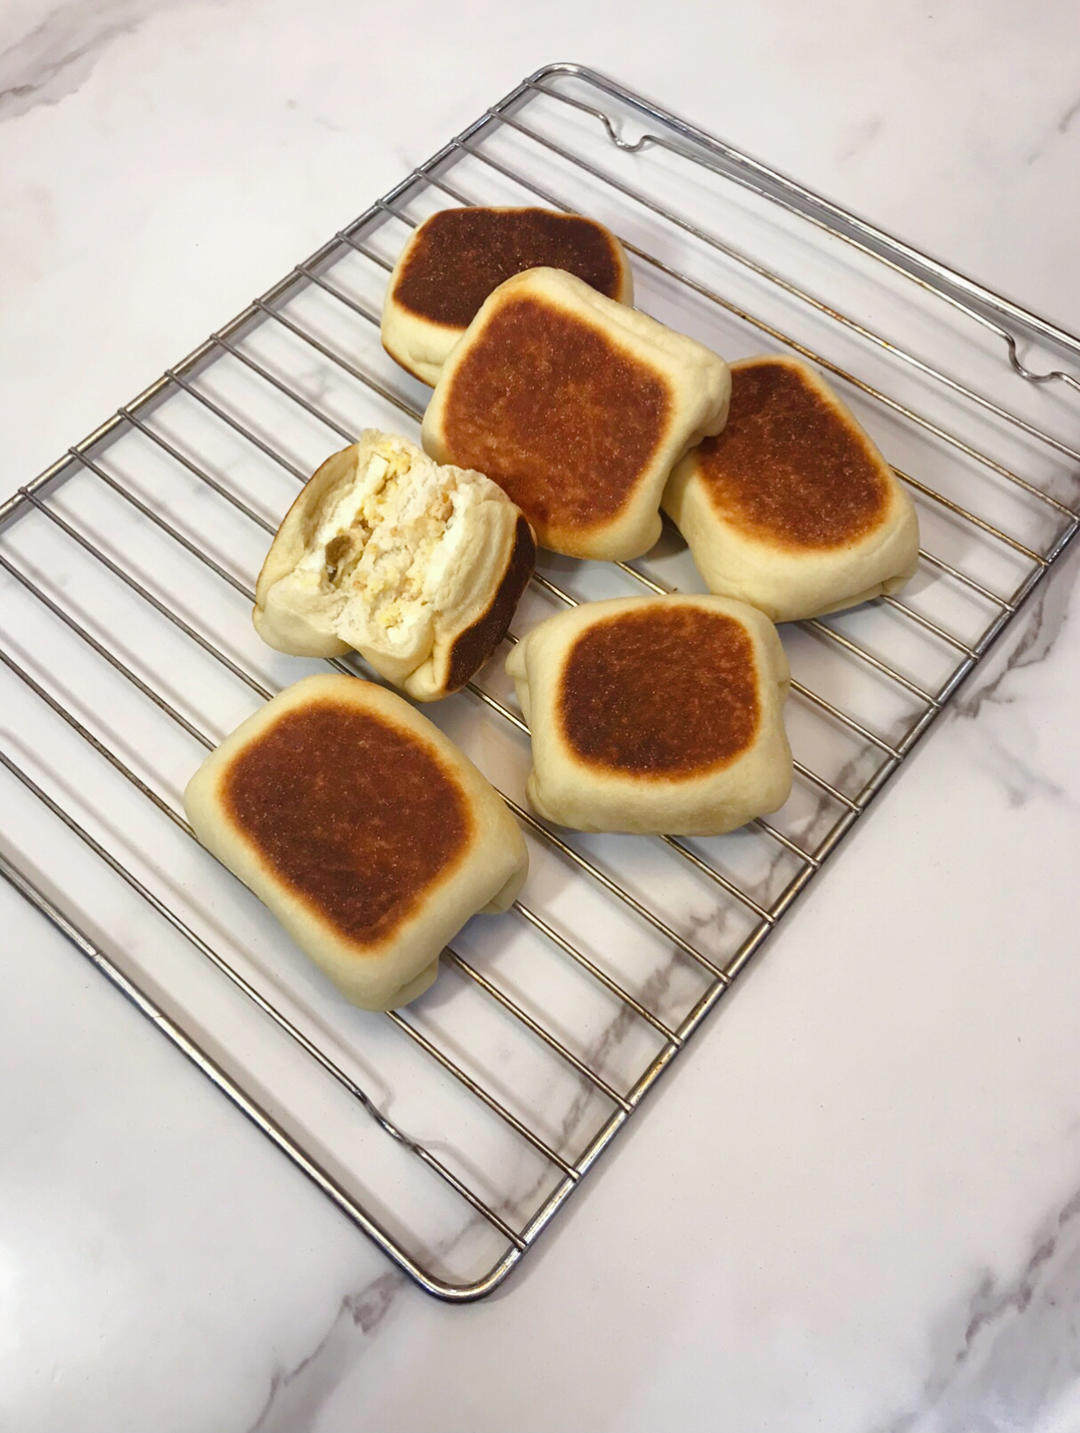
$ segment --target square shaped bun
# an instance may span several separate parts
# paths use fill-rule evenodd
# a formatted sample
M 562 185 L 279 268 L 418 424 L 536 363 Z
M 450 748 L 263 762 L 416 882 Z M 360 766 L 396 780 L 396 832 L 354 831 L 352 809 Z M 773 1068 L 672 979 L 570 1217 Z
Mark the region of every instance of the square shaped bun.
M 788 664 L 773 624 L 756 609 L 720 597 L 671 595 L 620 599 L 584 604 L 537 625 L 511 652 L 506 663 L 531 733 L 533 768 L 527 783 L 528 799 L 540 815 L 560 825 L 588 831 L 714 835 L 729 831 L 784 804 L 790 790 L 794 768 L 781 716 L 789 685 Z
M 436 459 L 477 468 L 499 483 L 530 520 L 541 546 L 573 556 L 625 560 L 647 551 L 661 535 L 660 499 L 672 467 L 691 445 L 723 428 L 731 386 L 727 365 L 707 348 L 637 311 L 607 299 L 572 274 L 537 267 L 507 280 L 489 296 L 446 362 L 423 420 L 422 443 Z
M 303 488 L 277 532 L 258 578 L 253 621 L 261 637 L 274 648 L 295 655 L 333 657 L 355 649 L 378 673 L 420 701 L 436 700 L 463 686 L 501 642 L 535 562 L 535 543 L 527 522 L 499 487 L 479 473 L 435 464 L 421 449 L 403 438 L 369 429 L 357 443 L 328 458 Z
M 726 428 L 689 453 L 673 472 L 662 503 L 682 533 L 710 590 L 749 602 L 778 622 L 814 617 L 899 590 L 912 575 L 918 560 L 919 532 L 913 503 L 872 441 L 815 370 L 797 359 L 771 355 L 732 364 L 732 401 Z
M 417 997 L 434 981 L 442 948 L 474 913 L 506 909 L 517 894 L 528 866 L 524 838 L 505 804 L 481 774 L 436 727 L 400 697 L 372 683 L 341 675 L 309 677 L 292 685 L 240 725 L 205 761 L 185 788 L 184 805 L 198 839 L 268 906 L 303 951 L 328 974 L 351 1002 L 365 1009 L 393 1009 Z
M 402 366 L 424 382 L 434 386 L 448 355 L 490 293 L 509 277 L 532 267 L 543 266 L 570 271 L 610 300 L 632 303 L 632 274 L 621 244 L 605 226 L 583 216 L 537 207 L 474 207 L 440 210 L 418 226 L 400 254 L 390 278 L 382 316 L 381 335 L 384 348 Z

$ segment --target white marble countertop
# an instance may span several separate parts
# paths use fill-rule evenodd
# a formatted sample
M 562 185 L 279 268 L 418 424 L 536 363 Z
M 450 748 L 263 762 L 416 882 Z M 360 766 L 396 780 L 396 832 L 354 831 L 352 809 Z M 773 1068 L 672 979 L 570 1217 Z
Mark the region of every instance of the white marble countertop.
M 606 1167 L 498 1295 L 476 1306 L 444 1307 L 415 1289 L 7 887 L 0 890 L 7 995 L 1 1004 L 0 1428 L 29 1433 L 155 1430 L 692 1429 L 851 1433 L 1061 1433 L 1080 1426 L 1080 963 L 1077 958 L 1080 633 L 1070 601 L 1079 556 L 1073 552 L 734 994 Z M 25 481 L 529 71 L 549 59 L 581 59 L 616 76 L 1068 328 L 1079 329 L 1080 93 L 1073 6 L 794 4 L 684 6 L 661 28 L 655 8 L 552 0 L 541 12 L 488 5 L 347 7 L 330 0 L 8 0 L 0 17 L 0 349 L 6 454 L 0 496 Z

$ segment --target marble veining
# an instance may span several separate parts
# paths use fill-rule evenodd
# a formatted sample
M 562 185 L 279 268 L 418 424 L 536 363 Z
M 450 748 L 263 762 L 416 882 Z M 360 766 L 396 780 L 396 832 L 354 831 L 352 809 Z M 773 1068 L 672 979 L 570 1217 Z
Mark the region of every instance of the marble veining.
M 1080 113 L 1080 95 L 1078 95 L 1058 119 L 1056 127 L 1059 134 L 1066 134 L 1074 121 Z
M 882 131 L 885 119 L 879 115 L 871 115 L 861 119 L 852 126 L 851 135 L 840 148 L 838 156 L 841 163 L 849 162 L 857 156 L 861 156 L 872 147 Z
M 1039 1222 L 1024 1265 L 1004 1277 L 989 1268 L 978 1272 L 971 1294 L 941 1321 L 941 1332 L 934 1351 L 934 1364 L 913 1407 L 876 1425 L 872 1433 L 994 1433 L 1000 1429 L 1043 1427 L 1080 1374 L 1080 1341 L 1076 1338 L 1080 1311 L 1080 1192 L 1078 1188 L 1055 1210 Z
M 161 8 L 162 0 L 70 0 L 51 9 L 23 35 L 0 50 L 0 119 L 13 119 L 40 104 L 56 104 L 79 89 L 107 47 L 120 35 L 133 32 L 150 14 Z
M 933 1362 L 911 1407 L 888 1415 L 865 1433 L 988 1433 L 1028 1427 L 1072 1387 L 1080 1372 L 1080 1353 L 1073 1334 L 1080 1309 L 1080 1194 L 1076 1189 L 1039 1225 L 1023 1266 L 1007 1275 L 987 1267 L 975 1277 L 972 1291 L 939 1319 L 942 1331 L 934 1341 Z M 405 1276 L 389 1269 L 342 1298 L 329 1325 L 309 1353 L 290 1369 L 273 1373 L 264 1406 L 246 1433 L 284 1433 L 309 1423 L 328 1394 L 362 1354 L 409 1284 Z M 986 703 L 1015 703 L 1023 696 L 1003 691 L 1012 676 L 1049 658 L 1067 626 L 1072 584 L 1065 580 L 1043 586 L 1008 637 L 1004 660 L 977 672 L 954 704 L 954 720 L 971 721 Z M 583 1056 L 593 1067 L 636 1017 L 624 1007 Z M 561 1148 L 570 1146 L 592 1091 L 582 1078 L 578 1097 L 568 1108 L 561 1124 Z M 660 1003 L 681 954 L 675 949 L 640 994 L 649 1005 Z M 1063 790 L 1034 770 L 1009 787 L 1011 799 L 1029 799 L 1042 784 L 1043 794 L 1054 798 Z M 722 908 L 691 917 L 686 933 L 692 942 L 726 916 Z
M 1054 580 L 1042 583 L 1014 624 L 1000 639 L 1006 653 L 1004 662 L 997 661 L 987 674 L 985 668 L 963 687 L 949 709 L 955 718 L 976 719 L 986 704 L 1009 704 L 1018 698 L 1011 678 L 1027 669 L 1045 662 L 1054 652 L 1068 625 L 1074 595 L 1075 577 L 1080 558 L 1075 548 L 1065 556 L 1061 570 L 1054 574 Z
M 406 1283 L 406 1275 L 391 1269 L 374 1277 L 359 1290 L 344 1296 L 329 1327 L 309 1354 L 290 1370 L 274 1372 L 264 1406 L 244 1433 L 287 1433 L 308 1425 L 329 1390 L 333 1388 L 345 1369 L 355 1363 L 358 1347 L 364 1349 L 392 1309 L 395 1299 Z
M 18 901 L 0 885 L 0 912 L 8 955 L 0 1037 L 6 1095 L 0 1146 L 0 1428 L 26 1433 L 354 1433 L 367 1429 L 561 1430 L 569 1391 L 581 1426 L 626 1433 L 666 1426 L 723 1433 L 1073 1433 L 1080 1424 L 1080 1225 L 1075 852 L 1080 844 L 1075 729 L 1080 648 L 1072 601 L 1080 550 L 1071 552 L 968 682 L 861 834 L 749 971 L 618 1150 L 497 1297 L 467 1310 L 428 1301 L 121 1005 L 67 949 L 56 954 Z M 828 0 L 810 10 L 785 0 L 739 13 L 701 6 L 683 36 L 651 29 L 612 1 L 551 0 L 542 25 L 481 0 L 464 27 L 446 6 L 358 7 L 279 0 L 8 0 L 0 17 L 0 165 L 16 177 L 1 222 L 12 489 L 81 432 L 66 404 L 100 377 L 105 404 L 133 391 L 122 361 L 155 313 L 168 361 L 190 346 L 188 290 L 162 275 L 162 237 L 175 261 L 238 245 L 196 282 L 221 281 L 216 322 L 523 75 L 559 53 L 592 62 L 1068 326 L 1080 311 L 1080 276 L 1070 257 L 1080 213 L 1074 17 L 1067 6 L 987 17 L 962 4 L 870 10 Z M 709 952 L 734 943 L 734 919 L 704 889 L 671 924 Z M 552 1111 L 553 1135 L 572 1145 L 594 1105 L 584 1080 Z M 672 1002 L 688 958 L 662 949 L 645 996 Z M 619 1009 L 583 1054 L 602 1061 L 637 1018 Z M 533 1176 L 521 1165 L 499 1183 L 527 1201 Z M 318 364 L 309 390 L 317 402 L 333 398 Z
M 972 736 L 984 755 L 984 768 L 999 781 L 1012 807 L 1021 807 L 1037 797 L 1076 807 L 1080 794 L 1063 782 L 1055 770 L 1032 758 L 1030 735 L 1025 720 L 1025 690 L 1015 679 L 1052 661 L 1070 626 L 1080 552 L 1074 545 L 1051 580 L 1041 584 L 1011 628 L 1000 638 L 1005 652 L 981 674 L 977 672 L 957 694 L 950 706 L 950 720 L 972 724 Z M 1004 719 L 1006 709 L 1021 706 L 1013 720 Z M 991 720 L 992 708 L 999 710 Z
M 355 1355 L 356 1344 L 365 1345 L 392 1308 L 396 1297 L 407 1287 L 407 1276 L 390 1269 L 342 1298 L 330 1325 L 311 1351 L 291 1369 L 273 1373 L 266 1401 L 247 1433 L 285 1433 L 296 1426 L 301 1413 L 308 1415 Z M 617 1044 L 637 1017 L 629 1007 L 622 1007 L 582 1057 L 593 1068 L 601 1067 L 603 1054 Z M 579 1081 L 579 1094 L 568 1107 L 561 1123 L 558 1149 L 570 1149 L 595 1092 L 583 1075 Z M 652 1009 L 660 1006 L 677 965 L 685 956 L 674 948 L 665 962 L 656 970 L 639 993 L 640 1000 Z M 692 941 L 720 918 L 716 912 L 692 918 L 686 935 Z M 474 1215 L 455 1238 L 443 1242 L 438 1252 L 445 1255 L 482 1216 Z M 515 1196 L 514 1204 L 528 1206 L 543 1184 L 542 1176 L 522 1195 Z M 497 1212 L 508 1214 L 504 1206 Z

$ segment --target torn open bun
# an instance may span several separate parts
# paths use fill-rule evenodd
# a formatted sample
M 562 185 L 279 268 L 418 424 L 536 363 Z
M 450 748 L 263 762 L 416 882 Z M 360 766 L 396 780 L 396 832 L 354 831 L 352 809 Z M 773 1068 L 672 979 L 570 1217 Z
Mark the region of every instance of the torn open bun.
M 255 629 L 270 646 L 293 655 L 331 657 L 357 650 L 377 672 L 419 701 L 437 700 L 464 685 L 501 642 L 534 564 L 535 544 L 529 524 L 503 491 L 480 473 L 437 464 L 406 439 L 369 429 L 351 446 L 330 457 L 309 480 L 280 525 L 258 578 L 254 616 Z

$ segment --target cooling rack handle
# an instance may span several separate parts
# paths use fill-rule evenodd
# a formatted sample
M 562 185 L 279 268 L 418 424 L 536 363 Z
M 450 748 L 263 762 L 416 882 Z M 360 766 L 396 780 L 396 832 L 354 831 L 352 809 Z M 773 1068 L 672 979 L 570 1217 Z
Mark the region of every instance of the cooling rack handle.
M 1080 365 L 1080 338 L 1029 311 L 864 220 L 745 153 L 655 105 L 598 72 L 574 62 L 558 62 L 538 69 L 523 82 L 521 89 L 541 92 L 597 119 L 610 142 L 621 151 L 634 154 L 655 146 L 726 176 L 746 188 L 781 205 L 932 292 L 1003 340 L 1011 370 L 1032 385 L 1059 383 L 1080 394 L 1080 376 L 1059 368 L 1039 373 L 1021 360 L 1017 336 L 994 315 L 1004 316 L 1048 342 L 1064 349 Z M 580 79 L 675 132 L 679 139 L 647 129 L 632 140 L 623 136 L 618 121 L 602 109 L 543 82 L 558 77 Z

